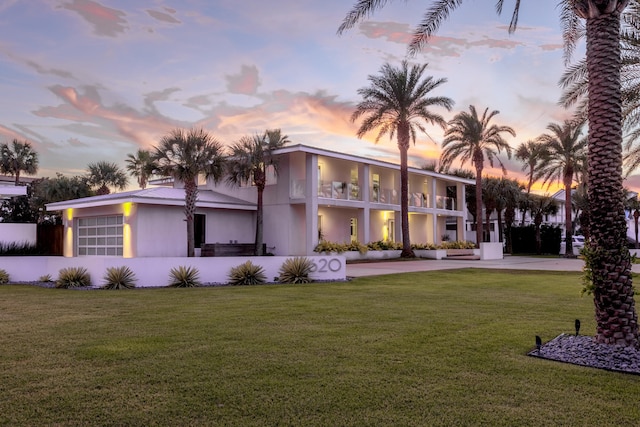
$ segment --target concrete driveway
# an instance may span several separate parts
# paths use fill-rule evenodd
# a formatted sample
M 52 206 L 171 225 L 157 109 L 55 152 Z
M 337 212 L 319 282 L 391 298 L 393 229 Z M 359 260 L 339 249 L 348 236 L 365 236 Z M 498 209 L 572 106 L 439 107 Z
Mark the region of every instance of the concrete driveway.
M 430 260 L 426 259 L 406 261 L 399 260 L 395 261 L 347 264 L 346 273 L 348 277 L 357 277 L 390 274 L 408 272 L 441 270 L 467 268 L 511 269 L 518 270 L 574 271 L 582 271 L 584 264 L 583 259 L 547 258 L 512 256 L 506 256 L 501 260 Z M 640 265 L 636 264 L 632 267 L 635 273 L 640 273 Z

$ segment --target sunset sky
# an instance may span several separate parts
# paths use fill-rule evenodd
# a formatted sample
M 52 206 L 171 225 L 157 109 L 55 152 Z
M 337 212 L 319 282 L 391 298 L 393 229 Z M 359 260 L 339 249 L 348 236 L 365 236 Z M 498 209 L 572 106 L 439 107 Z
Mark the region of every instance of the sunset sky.
M 358 99 L 357 89 L 368 85 L 367 75 L 377 74 L 384 61 L 397 65 L 405 56 L 412 29 L 421 19 L 427 1 L 391 2 L 383 10 L 342 36 L 335 35 L 338 27 L 355 0 L 166 0 L 0 0 L 0 67 L 2 98 L 0 109 L 0 142 L 16 138 L 31 141 L 40 155 L 40 176 L 84 173 L 88 163 L 106 159 L 124 166 L 127 153 L 152 146 L 173 128 L 203 127 L 226 144 L 269 128 L 280 128 L 293 142 L 395 162 L 398 157 L 396 142 L 386 138 L 374 145 L 375 133 L 360 141 L 355 135 L 357 125 L 349 121 Z M 506 2 L 502 17 L 496 16 L 493 0 L 464 2 L 425 49 L 410 61 L 428 63 L 427 74 L 449 80 L 432 94 L 454 99 L 454 111 L 436 110 L 448 120 L 472 103 L 481 111 L 487 107 L 501 111 L 494 122 L 514 127 L 518 137 L 509 139 L 513 147 L 543 133 L 548 123 L 561 121 L 570 114 L 556 104 L 561 93 L 557 83 L 563 71 L 562 47 L 557 0 L 526 1 L 522 4 L 518 30 L 513 36 L 507 33 L 513 2 Z M 420 166 L 439 156 L 443 130 L 431 126 L 410 150 L 410 166 Z M 521 177 L 520 164 L 504 157 L 511 177 Z M 576 60 L 584 53 L 579 48 Z

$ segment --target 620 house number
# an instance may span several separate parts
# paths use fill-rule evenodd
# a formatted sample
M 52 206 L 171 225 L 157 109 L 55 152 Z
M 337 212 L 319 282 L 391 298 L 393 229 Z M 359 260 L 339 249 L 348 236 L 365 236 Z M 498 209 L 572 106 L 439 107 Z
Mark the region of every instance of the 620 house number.
M 311 271 L 312 273 L 317 272 L 324 273 L 329 272 L 339 272 L 342 268 L 342 263 L 340 259 L 336 258 L 332 258 L 328 259 L 323 258 L 313 262 L 313 266 Z

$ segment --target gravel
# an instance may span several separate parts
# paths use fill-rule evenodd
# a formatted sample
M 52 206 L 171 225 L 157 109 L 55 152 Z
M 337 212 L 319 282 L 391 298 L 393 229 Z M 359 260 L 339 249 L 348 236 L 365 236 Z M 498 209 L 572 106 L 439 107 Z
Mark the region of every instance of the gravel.
M 587 336 L 562 334 L 541 346 L 540 350 L 535 349 L 528 353 L 529 356 L 536 357 L 578 365 L 613 371 L 640 375 L 640 351 L 632 347 L 616 346 L 596 343 L 593 337 Z

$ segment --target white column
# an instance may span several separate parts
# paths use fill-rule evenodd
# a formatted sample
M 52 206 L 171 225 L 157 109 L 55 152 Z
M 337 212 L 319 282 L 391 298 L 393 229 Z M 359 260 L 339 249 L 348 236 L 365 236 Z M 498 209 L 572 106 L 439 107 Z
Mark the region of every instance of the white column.
M 313 250 L 318 243 L 318 184 L 318 155 L 307 152 L 305 162 L 306 169 L 305 172 L 305 180 L 306 184 L 305 193 L 306 197 L 305 208 L 305 220 L 306 224 L 305 231 L 305 246 L 307 255 L 314 255 Z

